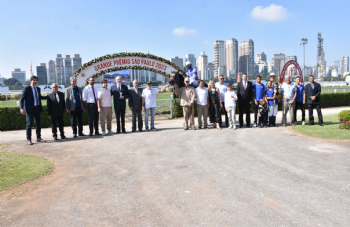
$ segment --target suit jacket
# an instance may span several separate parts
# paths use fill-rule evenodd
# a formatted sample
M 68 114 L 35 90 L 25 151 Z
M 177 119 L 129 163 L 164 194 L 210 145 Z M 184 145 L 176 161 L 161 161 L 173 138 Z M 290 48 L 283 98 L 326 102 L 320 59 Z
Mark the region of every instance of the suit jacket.
M 72 86 L 71 86 L 67 88 L 66 93 L 66 101 L 65 99 L 66 105 L 66 109 L 72 111 L 74 111 L 76 107 L 76 101 L 73 90 Z M 78 87 L 79 95 L 80 99 L 81 109 L 83 110 L 85 109 L 85 105 L 82 98 L 83 97 L 82 92 L 82 88 Z
M 129 103 L 129 107 L 132 107 L 134 111 L 138 110 L 141 110 L 142 108 L 142 95 L 143 89 L 141 88 L 137 88 L 138 93 L 137 95 L 135 91 L 136 89 L 134 88 L 130 88 L 129 91 L 128 101 Z
M 20 104 L 20 108 L 25 110 L 27 112 L 25 113 L 31 114 L 33 113 L 34 105 L 34 96 L 33 91 L 31 86 L 27 86 L 23 88 L 22 93 L 19 104 Z M 36 87 L 38 93 L 40 106 L 39 106 L 41 113 L 43 110 L 41 102 L 42 97 L 41 96 L 41 89 L 38 87 Z
M 65 102 L 65 98 L 63 93 L 58 91 L 57 93 L 59 97 L 59 101 L 58 103 L 54 93 L 53 92 L 48 95 L 47 100 L 47 108 L 48 116 L 54 117 L 58 117 L 63 116 L 64 113 L 66 109 Z
M 127 100 L 129 96 L 129 92 L 127 86 L 122 84 L 121 87 L 122 96 L 124 96 L 124 99 L 121 99 L 119 98 L 120 96 L 117 85 L 113 85 L 111 88 L 111 94 L 114 98 L 114 109 L 126 109 L 126 98 Z
M 247 85 L 246 89 L 244 89 L 243 82 L 244 81 L 240 81 L 237 86 L 237 91 L 238 101 L 242 101 L 249 102 L 253 100 L 253 86 L 251 82 L 249 81 L 247 81 Z
M 308 101 L 306 102 L 309 104 L 316 104 L 320 103 L 320 101 L 321 87 L 319 83 L 314 82 L 314 89 L 312 89 L 311 83 L 308 83 L 305 87 L 305 94 L 307 98 Z M 316 98 L 315 100 L 311 100 L 311 96 L 315 96 Z

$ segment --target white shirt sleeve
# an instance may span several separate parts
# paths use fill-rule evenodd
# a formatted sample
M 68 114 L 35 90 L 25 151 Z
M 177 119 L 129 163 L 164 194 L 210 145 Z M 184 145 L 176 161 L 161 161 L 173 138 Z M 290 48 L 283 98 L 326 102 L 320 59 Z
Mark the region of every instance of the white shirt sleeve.
M 84 88 L 82 94 L 83 92 L 83 101 L 87 101 L 87 90 L 88 89 Z

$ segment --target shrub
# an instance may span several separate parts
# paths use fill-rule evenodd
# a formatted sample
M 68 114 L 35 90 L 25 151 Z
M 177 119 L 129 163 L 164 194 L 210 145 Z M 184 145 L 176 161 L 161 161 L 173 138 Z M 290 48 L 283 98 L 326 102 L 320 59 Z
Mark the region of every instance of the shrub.
M 341 129 L 345 129 L 350 130 L 350 121 L 345 121 L 343 120 L 341 125 L 338 127 Z
M 350 110 L 344 110 L 342 111 L 338 114 L 339 123 L 340 122 L 346 121 L 346 122 L 350 121 Z
M 0 108 L 0 131 L 14 130 L 21 129 L 25 129 L 26 127 L 26 116 L 20 114 L 20 110 L 19 107 L 2 107 L 4 108 Z M 48 117 L 47 112 L 47 107 L 43 105 L 43 111 L 41 114 L 41 127 L 43 128 L 47 128 L 51 127 L 51 121 Z M 64 126 L 69 126 L 70 124 L 70 116 L 71 115 L 66 112 L 64 114 Z M 83 124 L 86 125 L 88 124 L 88 113 L 87 108 L 86 110 L 83 114 Z M 35 127 L 35 123 L 33 123 L 34 128 Z

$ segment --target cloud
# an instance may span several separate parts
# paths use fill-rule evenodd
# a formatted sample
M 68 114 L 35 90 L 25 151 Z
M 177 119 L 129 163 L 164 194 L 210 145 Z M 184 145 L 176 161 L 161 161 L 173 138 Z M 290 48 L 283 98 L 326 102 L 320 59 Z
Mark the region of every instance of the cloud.
M 262 7 L 264 6 L 258 6 L 253 9 L 250 14 L 253 18 L 270 21 L 279 21 L 284 20 L 288 17 L 290 16 L 290 12 L 288 12 L 287 8 L 282 7 L 284 6 L 280 6 L 273 4 L 271 4 L 271 5 L 264 8 Z
M 174 34 L 180 36 L 184 36 L 194 34 L 198 33 L 197 32 L 197 31 L 193 29 L 189 29 L 184 27 L 178 27 L 180 28 L 176 28 L 171 32 Z

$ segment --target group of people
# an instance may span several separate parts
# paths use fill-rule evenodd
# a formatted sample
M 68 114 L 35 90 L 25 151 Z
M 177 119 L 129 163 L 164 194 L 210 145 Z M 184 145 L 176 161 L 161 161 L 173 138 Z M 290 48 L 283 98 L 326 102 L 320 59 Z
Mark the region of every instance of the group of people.
M 222 120 L 221 113 L 223 112 L 225 116 L 225 126 L 231 129 L 236 129 L 236 102 L 238 99 L 239 115 L 239 127 L 243 128 L 243 116 L 245 111 L 246 117 L 246 127 L 251 128 L 250 113 L 251 105 L 254 104 L 254 122 L 253 127 L 267 127 L 276 126 L 276 116 L 280 102 L 282 106 L 282 126 L 286 128 L 287 122 L 287 115 L 289 111 L 291 126 L 297 125 L 297 117 L 296 113 L 298 106 L 301 110 L 302 114 L 302 125 L 305 125 L 305 104 L 307 99 L 309 114 L 309 125 L 314 125 L 313 109 L 316 108 L 318 115 L 318 124 L 323 127 L 323 121 L 320 102 L 321 86 L 314 81 L 314 77 L 310 74 L 309 83 L 305 87 L 300 82 L 300 77 L 296 77 L 295 83 L 292 83 L 289 75 L 285 77 L 286 82 L 282 84 L 280 91 L 278 82 L 275 79 L 276 75 L 270 75 L 270 80 L 265 85 L 261 83 L 261 76 L 257 76 L 256 81 L 254 84 L 247 80 L 247 75 L 243 74 L 242 79 L 237 86 L 237 93 L 232 90 L 232 82 L 225 83 L 221 74 L 217 83 L 210 81 L 206 89 L 204 81 L 199 81 L 197 89 L 193 86 L 189 75 L 184 79 L 185 86 L 180 88 L 175 84 L 175 93 L 179 96 L 181 105 L 183 109 L 184 121 L 184 130 L 207 128 L 208 122 L 207 123 L 208 116 L 211 123 L 213 123 L 213 128 L 222 129 Z M 194 103 L 197 103 L 198 124 L 198 128 L 195 127 L 194 118 Z
M 224 112 L 226 128 L 236 129 L 236 101 L 238 101 L 239 109 L 239 127 L 243 128 L 243 114 L 246 114 L 246 125 L 250 128 L 250 107 L 254 102 L 254 127 L 259 127 L 275 126 L 278 107 L 281 100 L 283 112 L 282 125 L 286 127 L 288 111 L 290 116 L 292 126 L 296 125 L 296 111 L 298 107 L 302 110 L 302 124 L 305 125 L 305 95 L 308 99 L 309 119 L 310 125 L 314 125 L 313 108 L 317 109 L 319 125 L 323 125 L 320 100 L 321 86 L 315 82 L 313 76 L 308 77 L 310 82 L 305 87 L 300 84 L 300 78 L 296 78 L 296 83 L 292 83 L 289 76 L 286 76 L 286 81 L 279 92 L 278 82 L 273 81 L 275 76 L 271 75 L 267 85 L 261 84 L 261 77 L 257 76 L 255 85 L 247 80 L 247 75 L 243 73 L 242 80 L 238 84 L 236 93 L 233 89 L 233 83 L 225 83 L 223 75 L 219 76 L 219 82 L 210 81 L 206 89 L 204 81 L 196 81 L 196 73 L 190 70 L 190 74 L 184 80 L 185 86 L 180 88 L 175 83 L 175 93 L 179 96 L 184 116 L 184 130 L 208 129 L 208 117 L 214 128 L 220 129 L 223 127 L 221 113 Z M 160 90 L 152 87 L 152 82 L 147 82 L 147 88 L 143 89 L 139 88 L 137 79 L 133 81 L 133 87 L 129 89 L 123 84 L 120 76 L 116 77 L 116 84 L 109 88 L 107 79 L 102 81 L 102 89 L 98 90 L 94 84 L 94 78 L 89 78 L 88 85 L 83 89 L 77 86 L 76 77 L 70 77 L 71 86 L 66 89 L 66 96 L 58 90 L 58 84 L 52 84 L 52 93 L 42 97 L 40 89 L 37 85 L 39 79 L 34 75 L 30 79 L 31 85 L 24 88 L 19 102 L 21 114 L 26 115 L 26 128 L 27 144 L 32 145 L 31 129 L 33 120 L 35 121 L 37 142 L 46 142 L 41 136 L 41 113 L 43 109 L 41 102 L 42 98 L 47 100 L 47 112 L 52 124 L 52 135 L 54 140 L 58 140 L 57 122 L 61 139 L 67 139 L 64 132 L 63 116 L 65 111 L 70 114 L 70 120 L 74 138 L 81 136 L 87 136 L 83 132 L 83 112 L 87 109 L 89 116 L 89 136 L 96 135 L 101 135 L 99 131 L 99 118 L 102 131 L 102 135 L 112 134 L 112 101 L 117 122 L 116 133 L 126 133 L 125 124 L 126 101 L 128 98 L 128 105 L 132 113 L 132 132 L 143 131 L 143 123 L 142 110 L 145 114 L 145 131 L 155 131 L 154 121 L 156 105 L 156 94 L 163 92 L 169 85 Z M 195 127 L 194 118 L 195 111 L 193 106 L 197 103 L 198 127 Z M 151 118 L 149 127 L 149 117 Z M 138 122 L 136 127 L 136 118 Z

